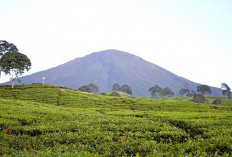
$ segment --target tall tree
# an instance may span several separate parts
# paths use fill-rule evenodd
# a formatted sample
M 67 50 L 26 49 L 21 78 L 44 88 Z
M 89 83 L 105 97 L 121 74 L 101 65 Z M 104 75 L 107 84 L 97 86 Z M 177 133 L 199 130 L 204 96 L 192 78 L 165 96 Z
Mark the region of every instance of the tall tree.
M 82 92 L 92 93 L 91 92 L 91 88 L 90 90 L 89 86 L 83 85 L 85 86 L 81 86 L 81 87 L 77 89 L 80 90 Z
M 89 85 L 85 85 L 77 89 L 83 92 L 93 93 L 97 93 L 99 90 L 97 86 L 95 84 L 91 83 Z
M 191 94 L 190 93 L 189 89 L 183 88 L 179 91 L 179 94 L 186 97 L 187 94 Z
M 130 86 L 128 85 L 124 85 L 120 88 L 120 92 L 121 91 L 128 94 L 132 95 L 132 90 Z
M 212 92 L 210 87 L 206 85 L 200 85 L 198 86 L 197 87 L 197 92 L 198 92 L 202 93 L 200 94 L 204 96 L 206 93 L 209 94 L 213 93 Z
M 23 74 L 26 69 L 26 71 L 30 70 L 31 64 L 30 59 L 25 55 L 16 51 L 11 51 L 13 52 L 7 52 L 1 57 L 0 62 L 1 67 L 2 71 L 6 74 L 9 74 L 10 76 L 12 88 L 14 88 L 14 85 L 16 80 L 20 81 L 19 78 L 19 76 Z
M 222 90 L 223 89 L 222 93 L 226 98 L 226 100 L 228 96 L 229 98 L 231 94 L 232 93 L 230 88 L 226 83 L 222 83 L 221 86 Z
M 151 92 L 151 96 L 153 97 L 160 96 L 162 92 L 163 89 L 158 85 L 155 85 L 149 89 L 149 92 Z
M 170 88 L 166 87 L 162 90 L 161 95 L 161 96 L 165 96 L 163 97 L 168 96 L 174 96 L 175 94 Z
M 112 87 L 112 91 L 119 91 L 121 87 L 118 83 L 114 83 L 114 85 Z
M 97 93 L 99 90 L 97 86 L 95 84 L 91 83 L 87 86 L 90 88 L 92 94 L 93 93 Z
M 15 51 L 18 52 L 18 50 L 16 46 L 15 45 L 4 40 L 0 40 L 0 60 L 2 56 L 7 52 L 11 52 Z M 0 67 L 0 79 L 1 77 L 1 73 L 2 69 L 1 68 L 1 64 Z

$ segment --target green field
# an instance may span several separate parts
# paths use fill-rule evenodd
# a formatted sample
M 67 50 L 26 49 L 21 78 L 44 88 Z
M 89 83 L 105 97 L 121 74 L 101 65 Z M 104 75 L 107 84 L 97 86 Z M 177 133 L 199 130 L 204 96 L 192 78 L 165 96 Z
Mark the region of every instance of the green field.
M 86 94 L 66 88 L 49 85 L 34 84 L 18 86 L 13 90 L 8 86 L 0 86 L 0 156 L 102 156 L 189 156 L 232 156 L 232 99 L 227 100 L 220 98 L 224 105 L 212 105 L 211 102 L 216 98 L 208 97 L 208 104 L 197 104 L 190 101 L 191 98 L 162 98 L 128 97 L 118 97 L 106 96 L 98 94 Z

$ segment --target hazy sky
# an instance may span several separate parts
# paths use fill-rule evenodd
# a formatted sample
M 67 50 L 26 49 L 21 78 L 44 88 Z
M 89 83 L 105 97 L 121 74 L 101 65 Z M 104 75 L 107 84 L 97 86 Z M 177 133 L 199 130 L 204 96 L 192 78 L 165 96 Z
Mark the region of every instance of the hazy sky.
M 128 52 L 141 57 L 146 60 L 156 64 L 178 75 L 199 83 L 219 87 L 223 81 L 232 86 L 232 0 L 0 0 L 0 40 L 6 40 L 16 45 L 22 54 L 26 54 L 31 60 L 33 65 L 31 70 L 24 74 L 29 74 L 56 66 L 64 63 L 75 58 L 84 56 L 93 52 L 109 49 L 116 49 Z M 9 77 L 3 77 L 0 82 L 7 81 Z

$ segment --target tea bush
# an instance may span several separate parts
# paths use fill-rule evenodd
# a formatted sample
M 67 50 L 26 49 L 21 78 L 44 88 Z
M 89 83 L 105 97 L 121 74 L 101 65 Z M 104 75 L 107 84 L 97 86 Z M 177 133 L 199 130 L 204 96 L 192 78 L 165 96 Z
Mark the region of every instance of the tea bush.
M 34 84 L 30 85 L 16 86 L 16 89 L 11 89 L 6 86 L 0 86 L 0 156 L 88 156 L 232 156 L 232 103 L 230 99 L 218 98 L 222 101 L 222 105 L 198 104 L 191 102 L 189 98 L 167 98 L 163 99 L 157 98 L 133 97 L 116 97 L 82 93 L 71 89 L 49 85 Z M 208 101 L 211 102 L 216 98 L 207 97 Z

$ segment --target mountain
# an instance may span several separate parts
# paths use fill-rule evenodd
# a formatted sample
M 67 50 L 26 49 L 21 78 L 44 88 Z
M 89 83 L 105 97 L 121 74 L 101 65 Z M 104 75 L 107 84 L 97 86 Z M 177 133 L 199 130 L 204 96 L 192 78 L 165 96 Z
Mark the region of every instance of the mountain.
M 27 76 L 21 77 L 22 84 L 42 83 L 42 77 L 46 77 L 45 83 L 55 85 L 63 86 L 71 88 L 76 89 L 83 85 L 88 85 L 86 84 L 92 83 L 96 84 L 101 92 L 110 91 L 114 83 L 117 83 L 121 85 L 127 84 L 131 87 L 133 91 L 133 95 L 138 96 L 150 96 L 148 89 L 156 84 L 162 87 L 169 87 L 178 95 L 179 90 L 182 88 L 187 88 L 196 91 L 196 88 L 199 84 L 191 81 L 182 77 L 178 76 L 171 72 L 163 68 L 152 63 L 148 62 L 141 58 L 123 51 L 113 50 L 109 49 L 111 50 L 107 50 L 93 53 L 84 57 L 78 58 L 75 59 L 66 63 L 50 69 L 32 74 Z M 213 93 L 211 94 L 216 96 L 221 95 L 221 89 L 211 87 Z

